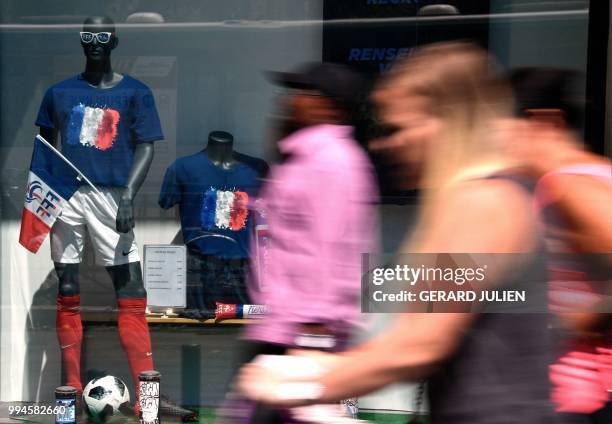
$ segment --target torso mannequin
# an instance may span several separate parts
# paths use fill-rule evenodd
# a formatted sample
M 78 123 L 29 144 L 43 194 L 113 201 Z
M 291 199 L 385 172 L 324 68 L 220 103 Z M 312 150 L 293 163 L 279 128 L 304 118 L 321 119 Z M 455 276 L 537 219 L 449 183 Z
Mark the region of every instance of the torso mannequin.
M 179 158 L 168 167 L 161 190 L 159 204 L 164 210 L 178 204 L 180 215 L 183 239 L 188 249 L 187 274 L 187 307 L 182 316 L 199 319 L 214 316 L 215 302 L 249 304 L 245 281 L 249 255 L 250 234 L 254 232 L 255 218 L 255 203 L 263 176 L 267 173 L 268 166 L 263 160 L 234 151 L 232 134 L 224 131 L 211 131 L 206 148 L 192 155 Z

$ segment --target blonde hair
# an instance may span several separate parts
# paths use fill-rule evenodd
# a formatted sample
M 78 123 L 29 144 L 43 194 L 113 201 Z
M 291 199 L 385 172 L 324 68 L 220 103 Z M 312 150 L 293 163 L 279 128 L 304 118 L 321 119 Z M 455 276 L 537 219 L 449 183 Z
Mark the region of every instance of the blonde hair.
M 376 97 L 391 96 L 420 96 L 426 100 L 427 112 L 441 119 L 444 123 L 442 133 L 435 146 L 436 153 L 428 157 L 424 166 L 423 180 L 428 185 L 439 187 L 460 179 L 465 175 L 491 172 L 509 166 L 495 142 L 491 140 L 489 123 L 496 118 L 510 117 L 513 109 L 511 89 L 499 73 L 495 62 L 486 51 L 473 44 L 464 42 L 446 42 L 433 44 L 418 49 L 411 55 L 395 64 L 382 80 L 376 91 Z

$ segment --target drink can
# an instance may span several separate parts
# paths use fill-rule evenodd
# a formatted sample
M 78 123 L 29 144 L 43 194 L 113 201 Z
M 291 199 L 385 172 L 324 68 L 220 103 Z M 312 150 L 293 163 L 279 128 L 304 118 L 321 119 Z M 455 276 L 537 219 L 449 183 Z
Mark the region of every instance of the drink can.
M 71 386 L 60 386 L 55 389 L 55 424 L 76 424 L 76 405 L 77 389 Z
M 139 395 L 138 399 L 139 403 L 139 424 L 160 424 L 160 384 L 161 374 L 157 371 L 151 370 L 149 371 L 144 371 L 139 374 Z

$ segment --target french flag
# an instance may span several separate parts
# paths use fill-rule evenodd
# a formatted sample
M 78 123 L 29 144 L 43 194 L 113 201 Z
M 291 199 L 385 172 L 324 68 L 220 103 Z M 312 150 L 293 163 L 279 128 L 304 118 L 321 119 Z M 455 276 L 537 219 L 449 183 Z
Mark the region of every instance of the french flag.
M 242 191 L 227 191 L 210 188 L 204 194 L 202 213 L 201 217 L 202 227 L 209 230 L 218 229 L 229 229 L 233 231 L 239 231 L 245 228 L 248 215 L 248 204 L 249 198 L 247 193 Z
M 39 249 L 64 206 L 80 186 L 79 173 L 68 164 L 55 149 L 38 135 L 35 140 L 30 169 L 25 196 L 24 207 L 22 215 L 19 243 L 31 252 L 36 253 Z
M 117 132 L 117 128 L 120 118 L 119 112 L 110 108 L 100 108 L 87 106 L 80 104 L 72 108 L 67 137 L 69 144 L 76 145 L 80 144 L 87 147 L 94 147 L 101 150 L 106 150 L 112 147 L 116 138 Z

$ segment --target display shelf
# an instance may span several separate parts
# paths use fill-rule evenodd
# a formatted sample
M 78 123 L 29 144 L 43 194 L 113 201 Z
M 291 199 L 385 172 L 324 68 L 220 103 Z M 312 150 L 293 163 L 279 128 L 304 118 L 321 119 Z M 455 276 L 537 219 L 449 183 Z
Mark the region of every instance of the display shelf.
M 185 318 L 173 316 L 164 317 L 157 315 L 147 315 L 147 321 L 149 324 L 160 325 L 166 324 L 171 325 L 236 325 L 252 324 L 258 321 L 255 319 L 230 319 L 222 320 L 217 322 L 213 319 L 208 319 L 202 320 Z M 100 324 L 109 323 L 116 324 L 117 320 L 117 313 L 112 311 L 106 311 L 102 312 L 82 312 L 82 321 L 85 323 L 96 323 Z

